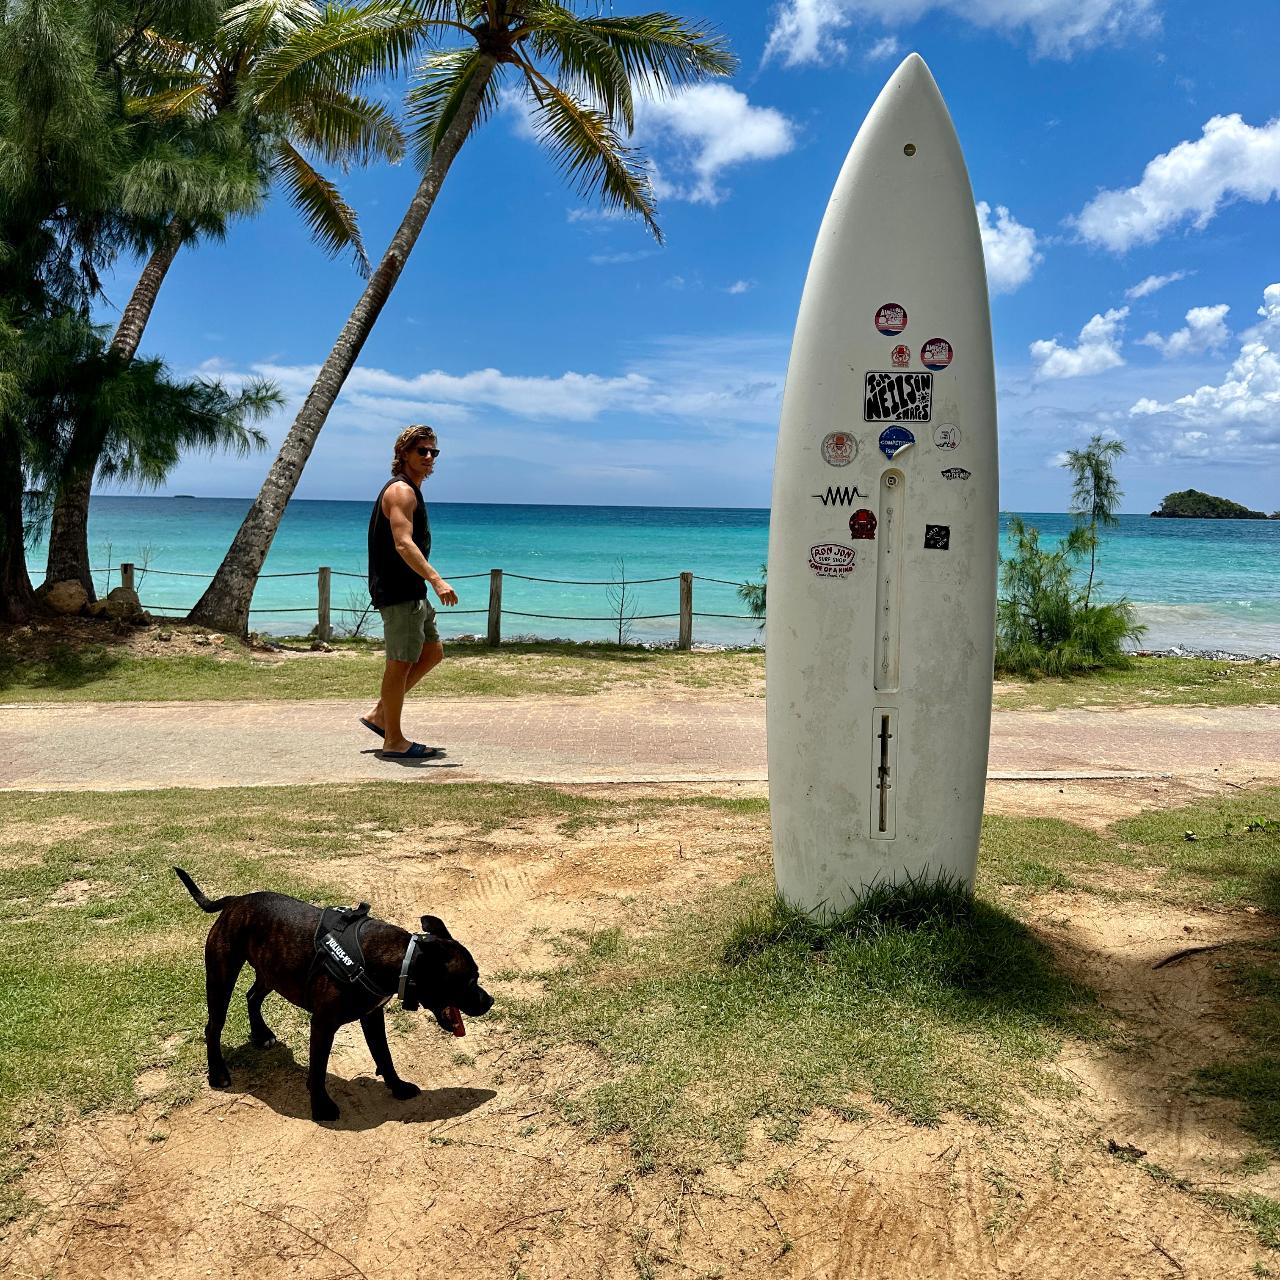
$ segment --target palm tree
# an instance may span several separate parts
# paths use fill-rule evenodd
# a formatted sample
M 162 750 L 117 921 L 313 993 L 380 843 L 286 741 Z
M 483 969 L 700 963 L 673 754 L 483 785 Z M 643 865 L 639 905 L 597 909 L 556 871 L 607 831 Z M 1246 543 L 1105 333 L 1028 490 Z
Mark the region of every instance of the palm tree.
M 308 151 L 343 170 L 378 159 L 400 160 L 405 139 L 388 109 L 358 94 L 364 81 L 397 70 L 417 44 L 421 25 L 415 11 L 401 0 L 368 0 L 350 5 L 322 6 L 312 0 L 246 0 L 226 7 L 209 38 L 181 40 L 142 30 L 127 69 L 132 96 L 128 108 L 136 127 L 157 133 L 156 156 L 137 169 L 152 182 L 126 194 L 133 207 L 158 215 L 154 244 L 113 336 L 110 348 L 126 362 L 134 357 L 167 273 L 181 248 L 203 237 L 222 238 L 230 216 L 256 211 L 269 184 L 281 184 L 318 243 L 329 255 L 350 248 L 363 275 L 370 269 L 355 215 L 335 187 L 307 158 Z M 51 521 L 46 582 L 78 579 L 93 599 L 87 544 L 88 503 L 99 460 L 112 447 L 98 424 L 76 423 L 68 457 L 70 466 L 59 487 Z M 246 151 L 251 173 L 242 174 Z M 173 163 L 175 150 L 186 163 Z
M 656 93 L 732 72 L 735 63 L 723 39 L 664 12 L 625 17 L 584 14 L 557 0 L 415 0 L 431 50 L 421 62 L 408 98 L 415 153 L 424 174 L 400 225 L 322 367 L 213 581 L 190 614 L 193 620 L 230 632 L 245 633 L 253 590 L 280 521 L 328 415 L 409 258 L 456 155 L 472 131 L 495 111 L 502 77 L 512 75 L 529 100 L 534 128 L 557 164 L 584 194 L 639 217 L 661 241 L 651 185 L 638 153 L 623 144 L 622 133 L 634 128 L 633 92 Z M 460 39 L 462 44 L 441 48 L 443 41 Z
M 1116 512 L 1122 494 L 1113 471 L 1113 461 L 1126 452 L 1123 442 L 1117 439 L 1107 440 L 1096 433 L 1085 450 L 1067 450 L 1064 466 L 1072 473 L 1073 485 L 1071 513 L 1086 534 L 1090 558 L 1090 570 L 1083 607 L 1088 610 L 1095 571 L 1099 526 L 1113 527 L 1119 524 Z

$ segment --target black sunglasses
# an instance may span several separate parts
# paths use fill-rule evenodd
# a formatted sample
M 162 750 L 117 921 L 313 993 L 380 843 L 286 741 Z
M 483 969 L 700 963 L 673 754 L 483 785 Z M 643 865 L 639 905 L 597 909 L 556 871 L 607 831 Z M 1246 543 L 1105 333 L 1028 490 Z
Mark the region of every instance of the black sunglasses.
M 438 447 L 417 446 L 414 451 L 420 456 L 425 457 L 438 458 L 441 451 Z

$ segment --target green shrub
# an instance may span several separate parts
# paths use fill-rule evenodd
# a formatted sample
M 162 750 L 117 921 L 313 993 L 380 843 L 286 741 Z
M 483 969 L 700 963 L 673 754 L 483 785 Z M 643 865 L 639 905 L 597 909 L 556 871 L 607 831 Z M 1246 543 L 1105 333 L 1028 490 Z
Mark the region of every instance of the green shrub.
M 1091 530 L 1077 525 L 1055 551 L 1044 550 L 1039 543 L 1039 530 L 1012 516 L 1009 531 L 1014 543 L 1014 554 L 1001 560 L 1001 593 L 997 607 L 996 673 L 1033 676 L 1073 674 L 1103 668 L 1122 668 L 1130 665 L 1124 642 L 1138 642 L 1145 629 L 1135 622 L 1132 606 L 1124 599 L 1103 604 L 1091 603 L 1073 580 L 1073 568 L 1091 549 Z

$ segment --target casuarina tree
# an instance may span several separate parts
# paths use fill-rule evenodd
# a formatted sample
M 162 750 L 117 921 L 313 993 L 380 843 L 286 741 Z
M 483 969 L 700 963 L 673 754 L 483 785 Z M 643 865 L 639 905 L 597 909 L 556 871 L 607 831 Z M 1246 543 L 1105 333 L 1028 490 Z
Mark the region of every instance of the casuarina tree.
M 191 619 L 229 632 L 246 632 L 252 592 L 280 521 L 330 411 L 407 262 L 453 162 L 466 139 L 497 108 L 502 81 L 511 79 L 527 97 L 533 127 L 554 160 L 582 194 L 598 197 L 606 207 L 635 215 L 660 239 L 652 188 L 638 152 L 623 142 L 634 126 L 633 93 L 657 94 L 731 72 L 735 63 L 722 37 L 666 13 L 605 17 L 594 4 L 577 6 L 548 0 L 415 0 L 428 52 L 419 64 L 407 100 L 416 158 L 423 175 L 400 225 L 319 372 L 260 490 L 211 584 L 193 609 Z
M 308 156 L 345 170 L 352 164 L 401 158 L 405 139 L 389 110 L 357 92 L 367 80 L 395 71 L 416 47 L 421 26 L 415 9 L 400 0 L 372 0 L 350 5 L 320 5 L 311 0 L 250 0 L 223 7 L 214 24 L 183 39 L 139 26 L 119 46 L 116 59 L 127 88 L 129 127 L 149 152 L 137 169 L 149 181 L 130 196 L 133 207 L 154 215 L 153 243 L 139 246 L 146 261 L 111 340 L 111 350 L 125 362 L 133 359 L 167 273 L 181 248 L 201 238 L 221 238 L 231 217 L 257 211 L 270 185 L 281 186 L 322 248 L 331 254 L 350 248 L 364 276 L 369 265 L 354 212 Z M 90 492 L 95 475 L 104 479 L 113 459 L 119 460 L 123 436 L 110 437 L 110 423 L 76 422 L 64 473 L 52 511 L 46 581 L 77 579 L 93 597 L 86 538 Z
M 1119 524 L 1117 510 L 1122 494 L 1113 471 L 1113 461 L 1125 453 L 1124 443 L 1117 439 L 1106 440 L 1099 434 L 1094 434 L 1085 450 L 1068 450 L 1064 464 L 1073 477 L 1071 512 L 1080 528 L 1085 531 L 1090 558 L 1090 568 L 1083 606 L 1088 610 L 1095 573 L 1099 527 L 1113 527 Z

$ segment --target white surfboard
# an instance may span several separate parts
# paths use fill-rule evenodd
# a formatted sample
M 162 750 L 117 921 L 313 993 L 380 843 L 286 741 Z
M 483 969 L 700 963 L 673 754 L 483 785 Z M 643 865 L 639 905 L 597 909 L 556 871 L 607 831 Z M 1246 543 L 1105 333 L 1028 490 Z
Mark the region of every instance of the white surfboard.
M 782 897 L 819 914 L 840 910 L 878 882 L 947 877 L 971 884 L 976 870 L 990 727 L 998 523 L 998 464 L 994 373 L 984 259 L 971 186 L 950 116 L 924 60 L 912 53 L 890 77 L 853 143 L 825 213 L 805 285 L 786 383 L 774 478 L 768 561 L 767 708 L 769 777 L 776 879 Z

